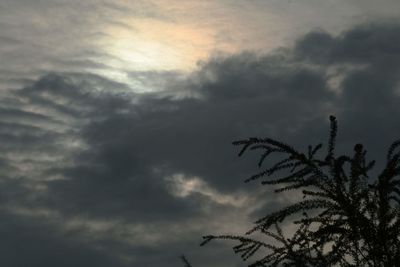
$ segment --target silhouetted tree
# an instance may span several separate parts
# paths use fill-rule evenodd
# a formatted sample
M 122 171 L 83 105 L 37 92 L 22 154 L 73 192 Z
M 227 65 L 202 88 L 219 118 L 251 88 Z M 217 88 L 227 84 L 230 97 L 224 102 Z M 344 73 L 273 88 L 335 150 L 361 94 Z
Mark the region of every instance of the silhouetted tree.
M 352 155 L 335 155 L 337 127 L 336 117 L 330 116 L 330 133 L 326 153 L 323 157 L 317 157 L 321 150 L 322 144 L 313 147 L 309 145 L 307 153 L 300 152 L 288 144 L 268 138 L 252 138 L 233 142 L 234 145 L 242 147 L 239 156 L 250 150 L 258 150 L 263 151 L 257 166 L 262 167 L 266 159 L 273 154 L 283 156 L 269 167 L 247 179 L 246 182 L 261 179 L 263 185 L 279 185 L 275 192 L 298 190 L 301 199 L 286 207 L 271 213 L 256 221 L 254 227 L 242 236 L 234 235 L 206 235 L 201 245 L 217 239 L 225 239 L 237 241 L 237 245 L 233 247 L 234 252 L 250 262 L 248 266 L 254 267 L 259 266 L 364 266 L 385 267 L 400 266 L 400 186 L 400 151 L 398 151 L 400 140 L 393 143 L 388 150 L 386 163 L 380 174 L 375 177 L 368 177 L 369 171 L 374 167 L 375 161 L 366 162 L 366 151 L 361 144 L 356 144 Z M 290 236 L 285 236 L 281 226 L 284 221 L 293 223 L 297 230 Z M 269 238 L 268 242 L 256 239 L 257 233 Z

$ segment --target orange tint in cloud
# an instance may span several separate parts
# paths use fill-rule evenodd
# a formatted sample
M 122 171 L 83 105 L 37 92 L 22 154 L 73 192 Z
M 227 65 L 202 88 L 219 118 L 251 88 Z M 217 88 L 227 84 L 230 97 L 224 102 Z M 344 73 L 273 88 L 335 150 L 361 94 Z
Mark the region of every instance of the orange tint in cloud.
M 103 75 L 110 79 L 134 85 L 140 83 L 132 80 L 131 71 L 159 72 L 172 70 L 181 73 L 189 73 L 197 68 L 197 61 L 204 61 L 216 54 L 232 54 L 250 50 L 263 53 L 267 53 L 278 47 L 290 47 L 299 36 L 316 29 L 322 30 L 337 34 L 357 22 L 369 21 L 373 18 L 385 17 L 389 18 L 398 13 L 400 1 L 390 0 L 393 4 L 387 5 L 377 4 L 377 1 L 365 0 L 362 5 L 343 0 L 329 1 L 305 0 L 300 1 L 270 0 L 95 0 L 22 1 L 8 0 L 0 2 L 0 18 L 2 43 L 0 47 L 0 56 L 7 65 L 0 75 L 0 85 L 9 88 L 18 88 L 49 72 L 93 73 Z
M 196 66 L 197 62 L 207 59 L 215 53 L 231 54 L 245 50 L 267 50 L 277 45 L 273 37 L 269 42 L 264 39 L 269 36 L 253 30 L 257 28 L 265 29 L 259 25 L 274 23 L 274 15 L 265 13 L 259 14 L 254 14 L 251 6 L 223 5 L 214 1 L 171 1 L 155 1 L 152 6 L 154 14 L 150 16 L 138 16 L 133 14 L 118 18 L 118 23 L 108 25 L 104 31 L 107 35 L 100 42 L 103 50 L 112 57 L 108 59 L 104 63 L 111 66 L 114 72 L 120 70 L 153 71 L 176 70 L 190 73 Z M 128 6 L 129 1 L 122 1 Z M 263 33 L 268 33 L 268 28 Z
M 206 58 L 209 53 L 213 48 L 213 34 L 211 30 L 201 30 L 190 27 L 190 26 L 167 22 L 151 20 L 137 20 L 133 19 L 124 23 L 132 26 L 132 30 L 126 28 L 111 26 L 107 31 L 108 36 L 106 40 L 102 40 L 105 44 L 104 48 L 107 53 L 115 57 L 114 62 L 109 62 L 117 68 L 140 70 L 191 70 L 197 60 Z

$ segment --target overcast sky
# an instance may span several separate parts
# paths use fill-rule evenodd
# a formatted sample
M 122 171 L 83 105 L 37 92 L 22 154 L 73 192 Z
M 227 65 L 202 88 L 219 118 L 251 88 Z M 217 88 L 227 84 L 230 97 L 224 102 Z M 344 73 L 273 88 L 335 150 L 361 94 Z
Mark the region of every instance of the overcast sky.
M 354 142 L 364 143 L 371 158 L 382 162 L 385 150 L 400 134 L 400 2 L 396 0 L 246 0 L 153 0 L 0 0 L 0 226 L 0 265 L 14 267 L 126 267 L 183 266 L 178 257 L 184 253 L 195 267 L 247 266 L 231 249 L 232 243 L 217 242 L 199 248 L 203 234 L 241 234 L 250 228 L 254 220 L 294 199 L 293 194 L 277 195 L 256 182 L 245 185 L 244 180 L 257 170 L 256 157 L 237 158 L 237 149 L 230 144 L 234 140 L 255 136 L 276 138 L 304 150 L 311 144 L 327 141 L 329 131 L 328 116 L 337 115 L 339 123 L 338 145 L 341 150 L 351 152 Z

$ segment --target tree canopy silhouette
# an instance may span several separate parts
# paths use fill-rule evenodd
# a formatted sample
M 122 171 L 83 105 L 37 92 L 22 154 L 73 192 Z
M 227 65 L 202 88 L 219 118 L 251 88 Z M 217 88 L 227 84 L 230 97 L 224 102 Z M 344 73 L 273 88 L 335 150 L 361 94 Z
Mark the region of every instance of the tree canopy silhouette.
M 337 130 L 337 119 L 330 115 L 330 132 L 326 152 L 320 156 L 323 145 L 309 146 L 306 154 L 285 143 L 269 138 L 251 138 L 233 142 L 233 145 L 241 147 L 239 157 L 250 150 L 260 150 L 261 154 L 258 166 L 262 167 L 271 155 L 282 156 L 277 160 L 273 157 L 274 163 L 250 177 L 246 181 L 262 180 L 263 185 L 277 185 L 275 192 L 297 191 L 299 198 L 296 202 L 258 219 L 250 230 L 243 235 L 205 235 L 201 247 L 214 239 L 235 240 L 238 244 L 233 247 L 234 252 L 242 257 L 251 267 L 262 266 L 294 266 L 298 267 L 315 266 L 368 266 L 379 267 L 400 266 L 400 177 L 400 140 L 394 142 L 388 149 L 385 165 L 380 173 L 373 177 L 368 176 L 376 161 L 366 161 L 367 152 L 361 144 L 356 144 L 352 155 L 336 155 L 335 150 Z M 296 227 L 294 233 L 289 236 L 281 229 L 284 223 L 290 223 Z M 260 236 L 267 237 L 268 242 L 261 240 Z

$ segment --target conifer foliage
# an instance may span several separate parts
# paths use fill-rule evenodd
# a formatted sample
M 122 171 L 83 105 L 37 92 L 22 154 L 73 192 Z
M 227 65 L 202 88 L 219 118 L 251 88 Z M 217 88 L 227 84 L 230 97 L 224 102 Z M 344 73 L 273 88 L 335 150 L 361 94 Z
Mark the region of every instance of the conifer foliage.
M 319 266 L 362 266 L 385 267 L 400 266 L 400 140 L 393 143 L 389 148 L 383 170 L 373 178 L 367 175 L 374 166 L 375 161 L 367 161 L 366 156 L 367 152 L 361 144 L 356 144 L 352 155 L 336 155 L 335 150 L 337 127 L 337 119 L 330 115 L 330 132 L 327 148 L 323 154 L 323 145 L 309 146 L 307 152 L 303 153 L 288 144 L 268 138 L 251 138 L 233 142 L 233 145 L 240 147 L 239 157 L 251 150 L 260 150 L 261 154 L 258 166 L 264 169 L 247 179 L 246 182 L 261 180 L 261 184 L 277 186 L 275 192 L 297 191 L 300 197 L 298 201 L 258 219 L 250 230 L 243 235 L 206 235 L 201 245 L 220 239 L 236 241 L 233 251 L 242 257 L 251 267 L 266 266 L 294 266 L 298 267 Z M 282 229 L 283 224 L 289 224 L 295 225 L 295 232 L 289 236 Z M 265 167 L 267 159 L 272 159 L 271 155 L 280 155 L 279 161 L 273 156 L 274 163 Z M 260 236 L 266 237 L 270 241 L 261 240 Z

